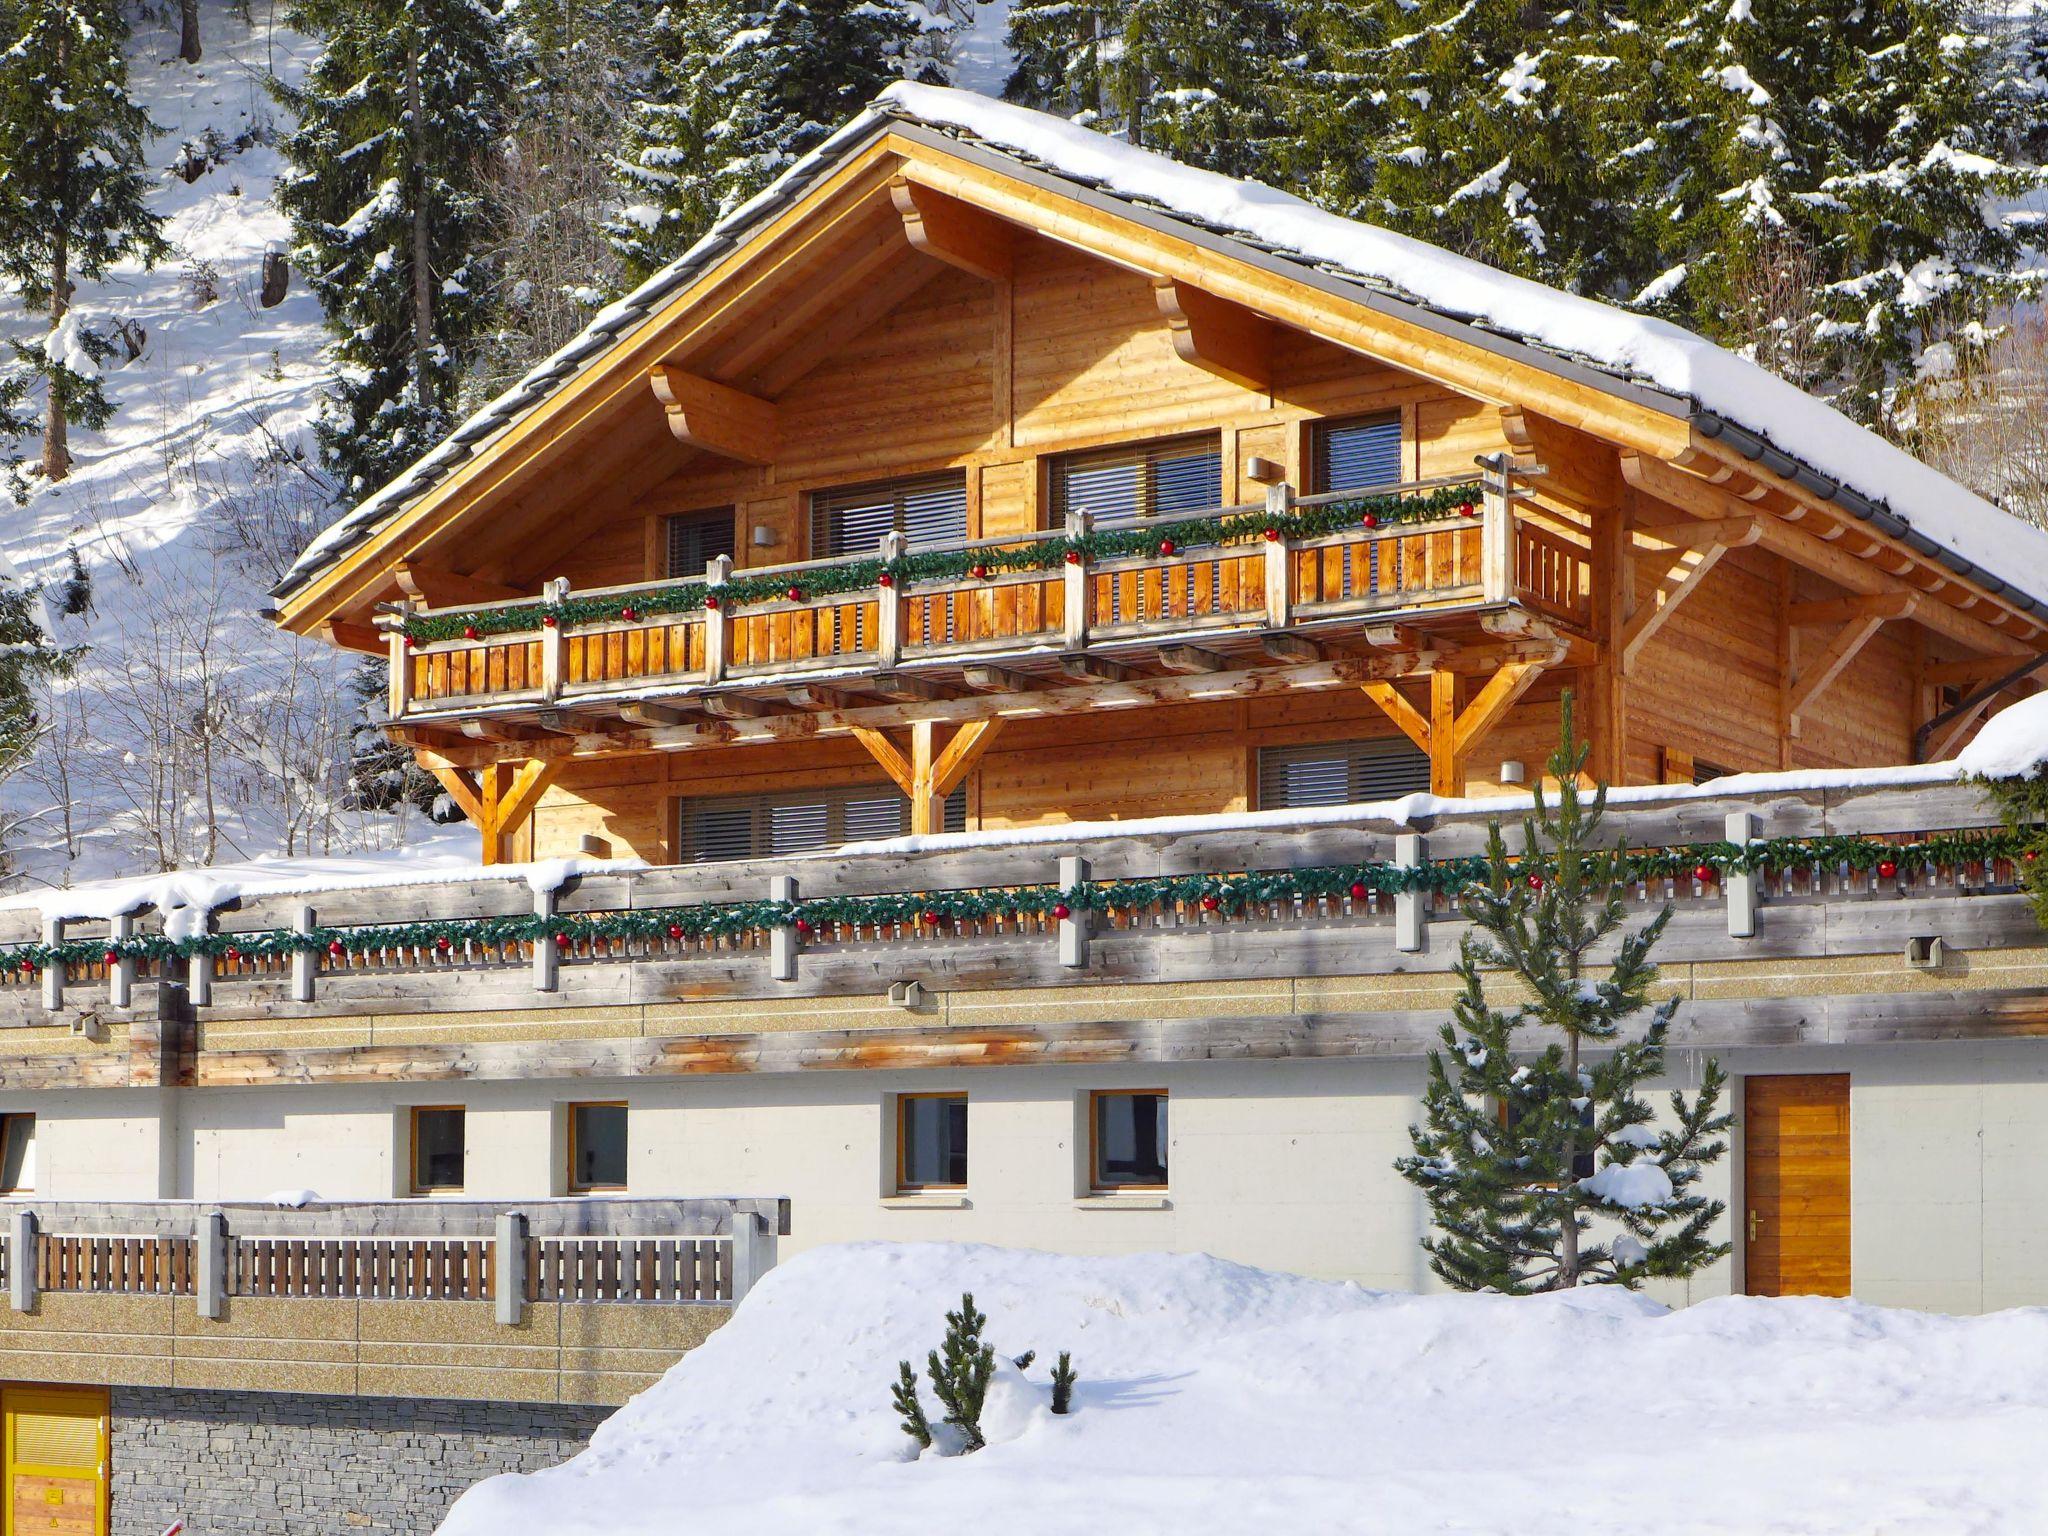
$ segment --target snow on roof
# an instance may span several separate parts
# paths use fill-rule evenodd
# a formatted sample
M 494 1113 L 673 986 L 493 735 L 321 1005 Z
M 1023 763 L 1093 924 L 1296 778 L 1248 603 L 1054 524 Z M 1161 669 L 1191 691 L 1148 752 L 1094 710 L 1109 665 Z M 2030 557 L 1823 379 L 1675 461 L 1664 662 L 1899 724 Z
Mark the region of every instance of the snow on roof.
M 2048 694 L 2037 694 L 2012 704 L 1987 721 L 1967 747 L 1954 759 L 1953 766 L 1958 773 L 1993 779 L 2030 777 L 2048 763 Z
M 956 89 L 900 81 L 748 204 L 730 214 L 679 260 L 600 314 L 586 331 L 465 423 L 439 447 L 318 535 L 275 589 L 281 596 L 420 495 L 580 370 L 727 250 L 765 213 L 784 205 L 846 151 L 895 120 L 967 137 L 1057 175 L 1151 207 L 1268 252 L 1280 253 L 1495 335 L 1511 337 L 1554 357 L 1574 361 L 1682 401 L 1710 418 L 1699 425 L 1711 435 L 1727 424 L 1822 478 L 1822 490 L 1847 489 L 1850 511 L 1867 516 L 1856 500 L 1897 521 L 1887 528 L 1996 591 L 2009 587 L 2025 606 L 2048 602 L 2048 537 L 1768 371 L 1677 326 L 1509 274 L 1407 236 L 1322 210 L 1290 193 L 1196 168 L 1039 112 Z

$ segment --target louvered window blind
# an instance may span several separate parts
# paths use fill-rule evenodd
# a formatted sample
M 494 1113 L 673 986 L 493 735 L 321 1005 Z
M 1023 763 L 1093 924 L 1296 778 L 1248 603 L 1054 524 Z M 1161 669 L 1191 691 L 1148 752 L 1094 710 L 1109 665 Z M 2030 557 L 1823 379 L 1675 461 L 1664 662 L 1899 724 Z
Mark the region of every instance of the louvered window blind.
M 909 801 L 889 785 L 861 785 L 781 792 L 754 796 L 684 798 L 680 813 L 679 862 L 690 863 L 779 856 L 824 851 L 845 843 L 900 836 L 909 832 Z M 966 791 L 964 783 L 946 797 L 942 830 L 953 832 L 965 829 Z
M 966 483 L 964 470 L 812 493 L 812 559 L 874 554 L 882 535 L 894 531 L 905 534 L 912 548 L 962 541 L 966 538 Z
M 736 552 L 734 509 L 730 506 L 672 516 L 665 519 L 666 547 L 666 578 L 702 578 L 711 559 L 721 556 L 733 557 Z
M 1404 480 L 1402 426 L 1399 412 L 1362 418 L 1313 423 L 1310 435 L 1312 488 L 1318 493 L 1372 488 L 1397 484 Z
M 1214 510 L 1222 504 L 1219 439 L 1212 435 L 1063 455 L 1051 462 L 1047 527 L 1059 527 L 1070 510 L 1086 510 L 1097 526 L 1125 525 L 1144 519 Z
M 1378 738 L 1355 741 L 1261 749 L 1259 756 L 1259 804 L 1262 809 L 1313 807 L 1386 799 L 1430 788 L 1430 767 L 1427 755 L 1402 738 Z

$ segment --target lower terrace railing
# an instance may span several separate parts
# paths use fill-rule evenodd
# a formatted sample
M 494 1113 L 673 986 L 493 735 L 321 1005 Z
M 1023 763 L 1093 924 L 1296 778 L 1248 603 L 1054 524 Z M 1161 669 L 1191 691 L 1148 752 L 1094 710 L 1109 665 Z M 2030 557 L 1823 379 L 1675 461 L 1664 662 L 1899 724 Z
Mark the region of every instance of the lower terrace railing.
M 572 1199 L 509 1204 L 432 1200 L 282 1206 L 169 1202 L 10 1202 L 0 1266 L 15 1311 L 32 1310 L 38 1293 L 194 1297 L 201 1317 L 218 1318 L 231 1298 L 312 1298 L 405 1301 L 492 1301 L 499 1321 L 514 1325 L 535 1302 L 735 1304 L 775 1261 L 777 1238 L 789 1230 L 788 1201 L 768 1199 Z
M 1571 627 L 1587 623 L 1590 587 L 1587 549 L 1519 507 L 1503 465 L 1471 476 L 1303 498 L 1276 486 L 1266 504 L 1100 529 L 1079 511 L 1060 530 L 922 548 L 888 534 L 872 556 L 734 570 L 725 556 L 713 561 L 705 577 L 580 591 L 552 582 L 539 598 L 483 607 L 393 611 L 390 719 L 444 714 L 479 705 L 541 707 L 768 680 L 801 681 L 805 673 L 893 672 L 896 667 L 1034 651 L 1073 655 L 1097 646 L 1207 639 L 1237 629 L 1255 633 L 1471 604 L 1519 603 Z
M 871 991 L 890 978 L 971 966 L 988 985 L 1090 980 L 1103 944 L 1115 946 L 1115 975 L 1194 980 L 1216 973 L 1212 951 L 1172 948 L 1185 976 L 1145 957 L 1145 947 L 1211 931 L 1285 936 L 1321 946 L 1313 965 L 1330 974 L 1390 969 L 1430 946 L 1430 925 L 1457 922 L 1458 891 L 1478 874 L 1489 821 L 1516 805 L 1440 813 L 1427 800 L 1411 821 L 1365 806 L 1351 822 L 1202 824 L 1132 835 L 1110 826 L 1035 841 L 902 853 L 887 849 L 589 875 L 536 894 L 522 878 L 484 879 L 248 899 L 167 934 L 153 913 L 73 921 L 0 911 L 0 1022 L 38 1023 L 62 1008 L 85 1020 L 132 1007 L 138 982 L 177 986 L 181 1006 L 264 1012 L 510 1006 L 513 996 L 472 986 L 490 976 L 583 1001 L 766 995 L 818 973 L 808 990 Z M 1716 954 L 1844 905 L 1995 896 L 2016 890 L 2023 847 L 1979 789 L 1930 773 L 1929 783 L 1712 792 L 1639 790 L 1609 810 L 1606 833 L 1627 845 L 1630 894 L 1645 909 L 1671 901 L 1694 936 L 1726 932 Z M 548 1273 L 611 1273 L 580 1251 L 546 1256 Z M 660 985 L 640 995 L 610 980 L 657 967 Z M 350 1273 L 386 1284 L 374 1253 L 358 1250 Z M 631 1289 L 668 1259 L 631 1259 Z M 690 1255 L 691 1287 L 703 1284 L 703 1255 Z M 63 1262 L 135 1264 L 133 1255 Z M 263 1236 L 327 1236 L 271 1226 Z M 484 1237 L 444 1230 L 407 1237 Z

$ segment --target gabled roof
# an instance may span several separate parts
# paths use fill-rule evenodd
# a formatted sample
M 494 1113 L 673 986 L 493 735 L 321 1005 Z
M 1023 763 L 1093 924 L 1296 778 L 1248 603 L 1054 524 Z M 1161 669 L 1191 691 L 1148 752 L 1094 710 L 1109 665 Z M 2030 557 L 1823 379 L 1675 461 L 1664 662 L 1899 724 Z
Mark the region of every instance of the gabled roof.
M 1039 113 L 957 90 L 900 83 L 715 229 L 679 260 L 597 316 L 585 332 L 464 423 L 449 439 L 316 537 L 274 591 L 282 598 L 410 506 L 488 443 L 517 423 L 766 222 L 873 140 L 886 133 L 941 139 L 949 151 L 999 163 L 1005 172 L 1098 203 L 1253 264 L 1271 268 L 1462 340 L 1515 356 L 1688 423 L 1698 436 L 1714 439 L 2016 606 L 2048 617 L 2048 537 L 1769 372 L 1679 327 L 1513 276 L 1406 236 L 1332 214 L 1276 189 L 1203 171 Z

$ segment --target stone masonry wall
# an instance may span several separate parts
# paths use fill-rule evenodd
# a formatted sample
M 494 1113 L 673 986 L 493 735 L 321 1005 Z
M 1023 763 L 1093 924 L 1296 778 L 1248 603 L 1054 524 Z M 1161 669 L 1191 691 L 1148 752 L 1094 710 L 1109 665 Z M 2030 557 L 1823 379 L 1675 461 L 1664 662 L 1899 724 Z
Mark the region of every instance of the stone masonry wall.
M 112 1536 L 156 1536 L 181 1515 L 191 1536 L 356 1536 L 384 1532 L 427 1536 L 462 1490 L 491 1475 L 550 1467 L 577 1453 L 611 1410 L 599 1407 L 115 1387 L 111 1395 Z

